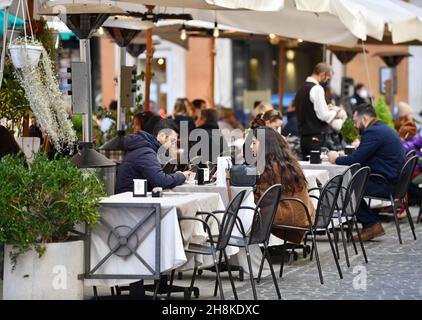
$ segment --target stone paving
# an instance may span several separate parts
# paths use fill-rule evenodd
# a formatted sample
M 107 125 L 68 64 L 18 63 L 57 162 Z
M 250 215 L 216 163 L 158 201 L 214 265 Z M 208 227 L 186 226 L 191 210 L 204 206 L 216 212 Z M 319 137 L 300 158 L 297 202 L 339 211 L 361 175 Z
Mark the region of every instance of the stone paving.
M 340 244 L 340 263 L 343 274 L 343 279 L 339 278 L 332 254 L 325 236 L 321 236 L 318 245 L 324 279 L 324 285 L 320 284 L 315 260 L 304 259 L 301 254 L 303 250 L 299 250 L 299 259 L 284 267 L 283 278 L 278 278 L 282 299 L 295 300 L 317 300 L 321 299 L 340 300 L 356 299 L 387 300 L 403 299 L 418 300 L 422 299 L 422 224 L 415 224 L 418 240 L 414 240 L 407 220 L 402 220 L 401 225 L 403 244 L 399 244 L 394 223 L 391 216 L 382 223 L 387 235 L 365 243 L 365 247 L 369 262 L 365 262 L 359 246 L 356 256 L 351 243 L 348 248 L 351 267 L 347 268 L 341 243 Z M 214 273 L 205 273 L 195 283 L 201 290 L 201 299 L 213 299 L 212 294 L 214 286 Z M 270 276 L 261 281 L 257 286 L 258 298 L 262 300 L 277 299 L 276 291 Z M 235 281 L 239 299 L 253 299 L 249 278 L 246 274 L 243 282 Z M 231 288 L 227 277 L 223 277 L 226 299 L 233 299 Z M 415 222 L 418 208 L 410 208 Z M 278 277 L 280 263 L 274 263 L 275 270 Z M 179 281 L 175 284 L 188 285 L 188 281 Z
M 364 243 L 370 263 L 365 263 L 359 247 L 358 248 L 359 254 L 355 255 L 351 243 L 349 247 L 349 252 L 351 267 L 347 268 L 342 248 L 340 242 L 340 263 L 344 278 L 339 278 L 332 254 L 325 236 L 321 236 L 318 245 L 324 279 L 324 284 L 320 285 L 315 259 L 311 261 L 302 257 L 302 250 L 298 251 L 299 259 L 289 264 L 285 263 L 283 278 L 278 278 L 280 263 L 275 261 L 274 266 L 283 299 L 293 300 L 346 299 L 361 299 L 386 300 L 405 299 L 418 300 L 422 299 L 422 227 L 422 223 L 415 224 L 418 240 L 413 239 L 407 220 L 401 221 L 403 245 L 399 244 L 394 223 L 390 217 L 383 222 L 386 235 L 375 240 Z M 197 278 L 195 285 L 201 289 L 200 299 L 216 299 L 213 295 L 215 274 L 205 270 L 202 275 Z M 257 286 L 258 298 L 262 300 L 277 299 L 271 276 L 263 279 Z M 235 272 L 235 284 L 240 299 L 252 299 L 251 283 L 247 274 L 242 282 L 237 279 L 237 272 Z M 223 286 L 226 299 L 233 299 L 233 296 L 227 274 L 223 272 Z M 183 280 L 175 280 L 175 285 L 188 286 L 191 274 L 183 273 Z M 99 295 L 107 295 L 111 292 L 105 288 L 99 288 Z M 88 287 L 85 292 L 87 300 L 92 297 L 92 290 Z M 416 219 L 418 208 L 411 208 L 412 214 Z M 184 295 L 176 293 L 173 299 L 182 299 Z M 277 256 L 272 258 L 277 261 Z

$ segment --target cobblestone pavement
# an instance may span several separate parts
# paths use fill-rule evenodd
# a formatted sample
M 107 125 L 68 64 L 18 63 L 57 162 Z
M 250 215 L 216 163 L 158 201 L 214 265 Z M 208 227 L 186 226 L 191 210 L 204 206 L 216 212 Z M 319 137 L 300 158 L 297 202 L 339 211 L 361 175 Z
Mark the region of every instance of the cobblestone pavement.
M 401 224 L 403 245 L 399 244 L 394 222 L 382 223 L 387 235 L 365 243 L 365 247 L 369 262 L 365 263 L 363 256 L 358 248 L 359 255 L 354 255 L 353 246 L 348 246 L 351 266 L 347 268 L 342 248 L 340 245 L 341 252 L 340 263 L 343 273 L 343 279 L 339 278 L 331 252 L 328 248 L 328 241 L 325 245 L 325 250 L 320 254 L 325 285 L 320 285 L 315 261 L 311 262 L 307 259 L 299 259 L 286 267 L 282 279 L 278 281 L 283 299 L 371 299 L 375 300 L 412 299 L 422 299 L 422 224 L 415 225 L 418 239 L 414 240 L 407 220 L 403 220 Z M 259 286 L 259 299 L 273 299 L 277 298 L 271 278 L 267 278 Z M 245 299 L 252 298 L 250 286 L 245 283 L 239 290 L 239 297 Z M 412 214 L 417 217 L 417 208 L 412 208 Z M 278 265 L 275 270 L 280 270 Z M 364 279 L 366 275 L 366 287 Z
M 344 278 L 340 279 L 325 235 L 321 236 L 318 245 L 324 279 L 324 284 L 320 285 L 315 259 L 311 261 L 302 257 L 302 250 L 298 251 L 299 259 L 289 264 L 285 263 L 283 278 L 278 278 L 280 263 L 275 261 L 274 265 L 282 297 L 289 300 L 348 299 L 361 299 L 386 300 L 405 299 L 418 300 L 422 299 L 422 238 L 422 223 L 415 224 L 418 240 L 414 241 L 407 220 L 401 221 L 403 245 L 399 244 L 394 223 L 391 217 L 382 222 L 387 235 L 365 243 L 369 264 L 365 263 L 359 246 L 358 248 L 359 254 L 355 255 L 352 245 L 348 246 L 351 266 L 347 268 L 341 243 L 339 245 L 341 258 L 340 263 Z M 205 270 L 197 279 L 194 285 L 200 288 L 200 299 L 217 299 L 213 297 L 215 274 Z M 257 286 L 258 298 L 262 300 L 277 299 L 271 276 L 262 279 Z M 243 282 L 237 279 L 238 272 L 234 272 L 237 291 L 240 299 L 253 299 L 251 284 L 247 273 Z M 232 293 L 227 273 L 223 273 L 223 286 L 226 299 L 233 299 Z M 183 273 L 183 280 L 175 280 L 175 285 L 188 286 L 191 274 Z M 85 292 L 87 300 L 92 297 L 92 290 L 88 287 Z M 105 288 L 99 288 L 100 295 L 107 295 L 110 291 Z M 412 214 L 416 219 L 418 208 L 411 208 Z M 182 299 L 184 295 L 176 293 L 173 299 Z

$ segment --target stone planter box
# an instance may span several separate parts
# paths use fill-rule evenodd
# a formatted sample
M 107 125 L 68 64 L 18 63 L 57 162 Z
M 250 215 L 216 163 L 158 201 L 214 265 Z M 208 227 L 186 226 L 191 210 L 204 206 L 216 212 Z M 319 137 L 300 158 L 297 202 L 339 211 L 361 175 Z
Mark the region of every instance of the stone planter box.
M 3 300 L 79 300 L 83 299 L 83 281 L 78 279 L 78 275 L 83 273 L 84 269 L 84 245 L 83 241 L 69 241 L 71 242 L 53 243 L 46 244 L 46 251 L 40 259 L 38 253 L 32 250 L 18 257 L 16 268 L 12 272 L 12 265 L 9 253 L 13 247 L 9 245 L 5 245 L 4 263 Z

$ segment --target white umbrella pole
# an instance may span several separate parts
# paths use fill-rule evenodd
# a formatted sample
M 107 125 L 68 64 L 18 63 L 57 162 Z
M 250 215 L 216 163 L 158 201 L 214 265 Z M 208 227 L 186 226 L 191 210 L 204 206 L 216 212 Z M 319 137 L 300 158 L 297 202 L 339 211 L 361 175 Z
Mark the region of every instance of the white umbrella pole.
M 90 39 L 80 39 L 80 62 L 86 62 L 87 68 L 87 80 L 88 86 L 87 90 L 88 96 L 88 108 L 87 113 L 82 114 L 82 118 L 83 142 L 93 142 L 92 127 L 92 83 L 91 66 L 90 43 Z

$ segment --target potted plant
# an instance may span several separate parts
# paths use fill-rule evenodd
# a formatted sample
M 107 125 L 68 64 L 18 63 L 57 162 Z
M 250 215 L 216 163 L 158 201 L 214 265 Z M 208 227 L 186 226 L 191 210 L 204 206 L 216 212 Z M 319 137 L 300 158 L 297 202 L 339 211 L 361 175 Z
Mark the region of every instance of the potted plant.
M 394 130 L 395 130 L 394 124 L 393 117 L 388 106 L 385 101 L 385 99 L 381 96 L 380 96 L 377 101 L 375 107 L 375 111 L 377 116 L 380 120 L 382 122 L 387 125 Z
M 353 120 L 349 118 L 344 122 L 341 129 L 341 133 L 344 140 L 347 144 L 352 144 L 355 140 L 359 138 L 359 133 L 358 129 L 354 126 Z
M 39 41 L 33 38 L 19 37 L 12 41 L 8 48 L 14 65 L 18 69 L 30 66 L 34 67 L 38 65 L 42 51 L 43 46 Z
M 4 258 L 4 270 L 3 299 L 83 299 L 83 282 L 77 276 L 83 273 L 83 241 L 73 238 L 71 230 L 86 223 L 90 228 L 97 222 L 99 215 L 97 210 L 101 196 L 105 195 L 102 184 L 98 180 L 93 172 L 81 172 L 66 159 L 49 160 L 45 155 L 38 153 L 29 168 L 22 156 L 4 156 L 0 162 L 0 231 L 0 243 L 5 243 Z

